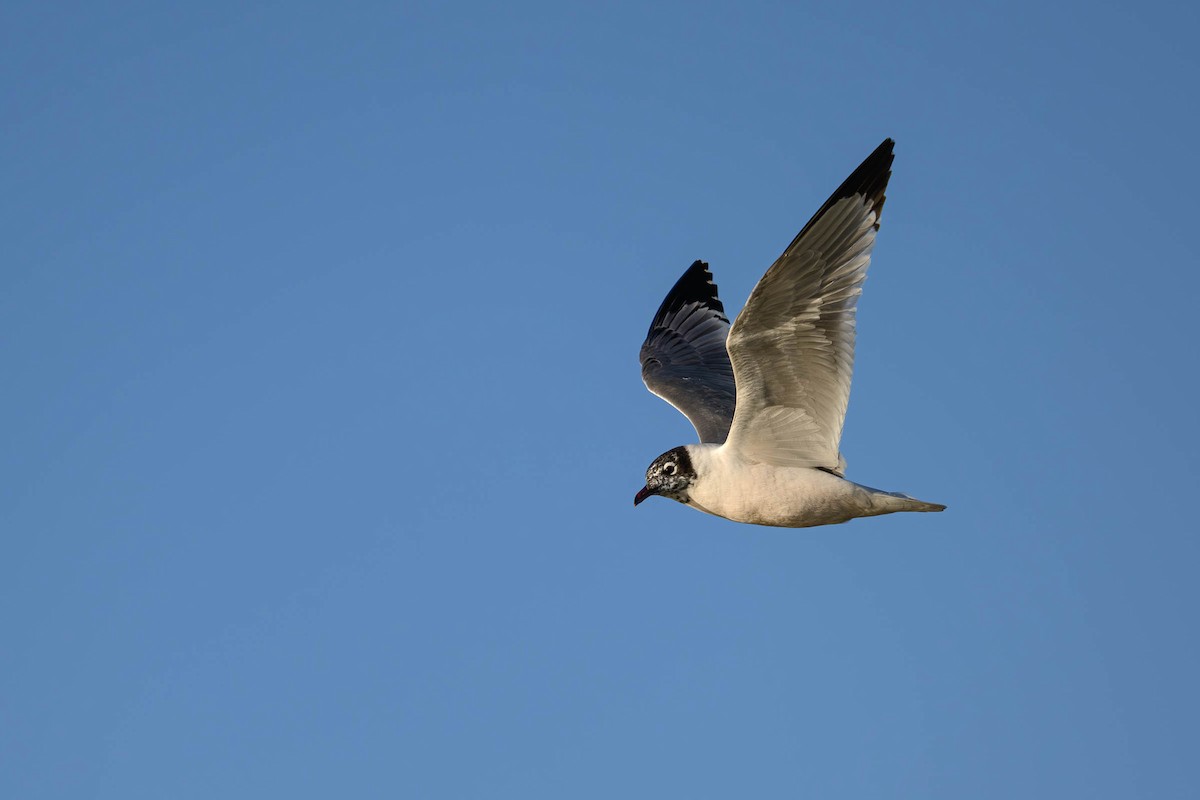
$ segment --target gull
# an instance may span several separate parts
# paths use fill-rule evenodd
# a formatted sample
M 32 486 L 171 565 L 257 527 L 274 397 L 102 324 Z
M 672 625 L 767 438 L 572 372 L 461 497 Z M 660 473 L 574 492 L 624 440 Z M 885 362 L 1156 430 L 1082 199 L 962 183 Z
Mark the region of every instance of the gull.
M 869 264 L 893 160 L 893 141 L 887 138 L 836 190 L 761 278 L 731 327 L 706 262 L 696 260 L 672 288 L 656 313 L 639 356 L 646 388 L 682 412 L 695 428 L 701 443 L 676 447 L 654 459 L 646 473 L 646 486 L 635 494 L 635 506 L 653 494 L 669 498 L 701 511 L 738 522 L 781 527 L 811 527 L 901 511 L 936 512 L 946 507 L 845 480 L 846 462 L 838 450 L 849 396 L 854 353 L 856 306 Z

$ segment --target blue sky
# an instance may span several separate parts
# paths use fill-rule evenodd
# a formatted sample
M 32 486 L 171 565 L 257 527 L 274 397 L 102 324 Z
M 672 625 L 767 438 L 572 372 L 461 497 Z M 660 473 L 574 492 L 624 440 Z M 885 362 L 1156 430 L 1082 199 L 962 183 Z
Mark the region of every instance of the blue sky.
M 5 421 L 0 468 L 0 796 L 29 798 L 392 797 L 846 797 L 1185 797 L 1195 790 L 1200 539 L 1192 515 L 1197 477 L 1195 296 L 1197 8 L 1183 4 L 657 4 L 6 4 L 0 15 L 0 241 L 0 405 Z M 898 515 L 797 532 L 740 526 L 659 499 L 631 506 L 649 460 L 693 435 L 685 420 L 641 387 L 636 353 L 660 298 L 694 258 L 709 260 L 731 312 L 829 191 L 886 135 L 898 141 L 887 209 L 860 311 L 858 362 L 843 444 L 853 479 L 949 505 L 944 515 Z

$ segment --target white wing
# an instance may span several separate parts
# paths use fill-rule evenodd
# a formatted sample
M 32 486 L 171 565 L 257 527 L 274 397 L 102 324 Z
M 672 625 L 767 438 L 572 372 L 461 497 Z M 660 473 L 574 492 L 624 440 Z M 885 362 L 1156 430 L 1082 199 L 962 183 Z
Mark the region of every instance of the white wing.
M 748 459 L 777 465 L 818 467 L 839 472 L 845 467 L 837 452 L 849 396 L 854 355 L 856 303 L 868 268 L 893 156 L 891 139 L 885 140 L 850 176 L 812 218 L 755 287 L 746 305 L 732 326 L 727 343 L 736 381 L 737 405 L 727 444 Z

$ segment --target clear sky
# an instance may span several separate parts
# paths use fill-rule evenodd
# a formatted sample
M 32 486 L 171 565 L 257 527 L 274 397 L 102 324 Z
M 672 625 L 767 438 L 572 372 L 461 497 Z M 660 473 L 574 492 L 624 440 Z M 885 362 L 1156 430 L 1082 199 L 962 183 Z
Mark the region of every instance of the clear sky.
M 1200 671 L 1197 383 L 1198 17 L 1195 3 L 379 3 L 7 3 L 0 9 L 0 413 L 0 796 L 7 798 L 732 798 L 1184 798 L 1196 791 Z M 636 353 L 657 303 L 694 258 L 709 260 L 730 312 L 830 191 L 887 135 L 897 139 L 894 176 L 859 316 L 858 363 L 843 444 L 852 479 L 949 505 L 942 515 L 897 515 L 802 531 L 739 526 L 657 498 L 631 506 L 650 460 L 693 436 L 688 422 L 642 387 Z

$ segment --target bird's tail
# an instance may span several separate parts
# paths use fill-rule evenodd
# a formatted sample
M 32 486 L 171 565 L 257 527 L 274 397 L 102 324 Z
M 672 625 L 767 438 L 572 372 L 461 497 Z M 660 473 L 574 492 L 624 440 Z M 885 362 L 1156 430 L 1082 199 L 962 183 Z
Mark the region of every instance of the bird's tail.
M 898 512 L 940 512 L 946 509 L 945 505 L 941 504 L 925 502 L 901 493 L 883 492 L 876 492 L 875 501 L 886 509 L 885 513 Z

